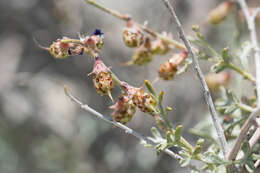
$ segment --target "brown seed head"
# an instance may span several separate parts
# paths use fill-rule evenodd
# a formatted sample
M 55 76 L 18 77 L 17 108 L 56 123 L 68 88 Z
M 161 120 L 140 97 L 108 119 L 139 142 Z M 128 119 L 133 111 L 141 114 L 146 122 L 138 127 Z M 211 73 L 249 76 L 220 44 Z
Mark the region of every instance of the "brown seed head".
M 120 97 L 119 95 L 118 101 L 113 105 L 110 108 L 114 110 L 112 114 L 113 120 L 121 123 L 124 124 L 128 123 L 132 118 L 135 113 L 135 106 L 132 101 L 132 100 L 127 97 L 123 95 L 121 95 Z
M 110 94 L 114 86 L 114 83 L 112 79 L 112 75 L 110 71 L 101 60 L 97 57 L 96 56 L 94 67 L 92 72 L 93 76 L 93 80 L 94 86 L 95 87 L 98 94 L 103 95 L 109 95 L 110 97 Z
M 225 20 L 228 15 L 229 15 L 232 10 L 233 2 L 229 1 L 225 1 L 221 3 L 218 6 L 210 12 L 207 20 L 209 22 L 212 24 L 216 24 L 215 25 L 220 23 Z
M 167 62 L 161 65 L 158 71 L 159 77 L 165 80 L 172 80 L 177 72 L 178 70 L 178 66 L 181 66 L 186 58 L 187 58 L 188 53 L 185 50 L 184 52 L 177 54 L 175 54 L 171 57 L 173 58 L 168 59 Z
M 135 25 L 134 24 L 132 20 L 129 20 L 126 25 L 126 26 L 123 30 L 122 34 L 123 40 L 126 46 L 131 47 L 137 47 L 142 44 L 144 40 L 143 33 L 141 29 Z

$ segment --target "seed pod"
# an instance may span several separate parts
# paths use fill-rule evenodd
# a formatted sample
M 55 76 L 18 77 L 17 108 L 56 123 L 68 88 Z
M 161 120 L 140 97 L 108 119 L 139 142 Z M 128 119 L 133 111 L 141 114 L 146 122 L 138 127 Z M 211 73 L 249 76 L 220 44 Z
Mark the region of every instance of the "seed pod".
M 92 36 L 87 36 L 82 40 L 84 44 L 87 48 L 93 52 L 97 53 L 98 52 L 100 51 L 103 45 L 103 38 L 101 36 L 97 35 L 90 35 Z
M 136 105 L 142 112 L 149 113 L 153 113 L 155 111 L 155 107 L 157 103 L 156 100 L 152 94 L 144 92 L 141 88 L 136 88 L 127 84 L 128 83 L 123 82 L 122 85 L 122 86 L 127 94 L 129 98 L 131 98 L 135 106 Z
M 149 37 L 147 37 L 145 41 L 141 46 L 136 49 L 134 53 L 131 62 L 130 60 L 130 64 L 141 65 L 139 66 L 144 65 L 145 65 L 150 62 L 151 62 L 153 58 L 151 48 L 151 41 Z
M 158 38 L 152 42 L 152 47 L 151 45 L 152 53 L 155 54 L 163 55 L 169 52 L 171 48 L 171 46 L 165 41 L 159 38 Z M 165 32 L 163 32 L 162 35 L 166 37 L 170 38 L 174 39 L 173 38 L 172 34 L 168 34 Z
M 77 44 L 71 44 L 71 45 L 68 50 L 68 54 L 72 56 L 81 55 L 83 55 L 85 51 L 85 47 L 81 45 Z
M 209 22 L 212 24 L 216 24 L 215 25 L 220 23 L 225 20 L 225 19 L 229 14 L 232 10 L 233 2 L 229 1 L 225 1 L 220 4 L 214 9 L 210 12 L 208 17 L 207 20 Z
M 222 86 L 226 85 L 229 81 L 231 76 L 230 72 L 221 72 L 219 73 L 210 73 L 205 76 L 206 82 L 211 92 L 215 92 L 218 91 L 219 87 Z
M 128 20 L 128 21 L 125 28 L 124 27 L 122 35 L 123 39 L 123 40 L 126 46 L 131 47 L 137 47 L 142 44 L 144 39 L 142 30 L 137 26 L 135 25 L 134 24 L 132 20 Z
M 168 59 L 167 62 L 161 65 L 158 71 L 159 77 L 165 80 L 172 80 L 177 72 L 178 70 L 178 66 L 182 65 L 185 59 L 187 58 L 188 54 L 185 50 L 184 52 L 177 54 L 175 54 L 171 57 L 173 58 Z
M 152 42 L 152 52 L 153 54 L 164 55 L 169 52 L 170 49 L 169 44 L 162 40 L 160 39 L 158 39 Z
M 61 59 L 67 58 L 69 55 L 68 50 L 69 52 L 70 43 L 67 43 L 61 42 L 65 39 L 67 39 L 67 38 L 63 38 L 63 39 L 59 39 L 55 42 L 53 42 L 51 46 L 48 49 L 50 53 L 54 58 Z
M 135 106 L 132 101 L 132 100 L 127 97 L 123 95 L 120 95 L 117 102 L 113 105 L 109 107 L 114 110 L 112 114 L 113 120 L 121 123 L 124 124 L 128 123 L 132 118 L 135 113 Z
M 95 62 L 92 73 L 90 74 L 93 74 L 93 80 L 94 86 L 96 89 L 97 93 L 101 95 L 101 96 L 106 95 L 108 95 L 113 101 L 111 94 L 111 92 L 114 86 L 114 83 L 112 79 L 112 75 L 110 71 L 101 60 L 97 57 L 95 58 Z

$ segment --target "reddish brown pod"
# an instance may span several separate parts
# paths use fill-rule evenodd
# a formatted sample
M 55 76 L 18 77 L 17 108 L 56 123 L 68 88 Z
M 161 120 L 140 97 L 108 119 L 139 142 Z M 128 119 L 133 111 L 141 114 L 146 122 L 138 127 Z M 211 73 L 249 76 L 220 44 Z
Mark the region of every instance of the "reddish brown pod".
M 66 43 L 62 41 L 67 39 L 69 39 L 65 37 L 62 39 L 58 39 L 54 42 L 51 44 L 49 48 L 47 48 L 52 56 L 55 58 L 59 59 L 63 59 L 68 57 L 69 55 L 69 48 L 73 45 L 70 43 Z
M 122 34 L 123 40 L 126 46 L 131 47 L 137 47 L 141 45 L 143 43 L 144 39 L 143 33 L 142 29 L 135 25 L 133 21 L 130 19 L 129 19 L 126 24 L 126 26 L 123 30 Z
M 207 21 L 212 24 L 216 24 L 215 25 L 220 23 L 225 20 L 228 15 L 232 12 L 232 8 L 234 3 L 230 1 L 225 1 L 221 3 L 215 8 L 216 9 L 211 10 L 208 16 Z
M 218 90 L 220 86 L 224 86 L 227 85 L 230 80 L 231 76 L 230 72 L 222 72 L 218 73 L 209 73 L 205 76 L 206 82 L 211 92 L 214 92 L 218 91 Z
M 159 38 L 155 39 L 157 40 L 152 41 L 151 49 L 153 54 L 164 55 L 168 53 L 171 49 L 171 47 L 169 43 Z M 170 34 L 168 34 L 165 32 L 161 34 L 164 36 L 172 39 L 174 37 Z
M 113 105 L 109 107 L 114 110 L 112 114 L 113 120 L 121 123 L 124 124 L 128 123 L 132 118 L 135 113 L 135 105 L 134 105 L 132 100 L 128 97 L 124 95 L 120 95 L 117 102 Z
M 93 80 L 94 86 L 96 89 L 97 93 L 101 95 L 101 96 L 106 95 L 108 95 L 113 101 L 111 94 L 112 89 L 113 91 L 114 83 L 112 79 L 112 75 L 108 67 L 106 67 L 106 66 L 99 57 L 95 57 L 95 62 L 92 73 L 90 74 L 93 74 Z
M 143 91 L 142 88 L 136 88 L 127 84 L 128 83 L 123 82 L 122 85 L 122 86 L 124 89 L 129 98 L 131 98 L 134 104 L 135 105 L 143 112 L 147 113 L 151 113 L 155 112 L 155 108 L 157 103 L 155 97 L 151 94 Z
M 158 71 L 159 77 L 165 80 L 172 80 L 176 74 L 178 70 L 178 67 L 182 65 L 184 61 L 187 57 L 188 56 L 188 52 L 186 51 L 183 52 L 178 54 L 174 54 L 172 57 L 167 60 L 167 62 L 161 65 Z
M 131 61 L 130 60 L 130 64 L 141 65 L 139 66 L 144 65 L 145 65 L 152 61 L 153 57 L 152 51 L 151 48 L 151 41 L 149 37 L 148 36 L 145 40 L 145 42 L 139 47 L 135 50 Z

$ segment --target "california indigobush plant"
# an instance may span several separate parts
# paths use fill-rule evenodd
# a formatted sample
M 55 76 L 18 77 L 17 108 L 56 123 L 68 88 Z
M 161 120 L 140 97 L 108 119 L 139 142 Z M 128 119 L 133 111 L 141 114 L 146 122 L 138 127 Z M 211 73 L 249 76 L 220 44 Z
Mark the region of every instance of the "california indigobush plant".
M 95 60 L 92 73 L 88 75 L 93 78 L 93 85 L 99 95 L 111 98 L 111 116 L 104 115 L 85 105 L 70 93 L 66 87 L 64 88 L 67 95 L 83 109 L 95 115 L 105 121 L 140 139 L 145 147 L 152 147 L 159 153 L 164 152 L 179 162 L 181 167 L 189 167 L 192 172 L 254 172 L 260 162 L 260 147 L 258 143 L 260 136 L 260 129 L 258 121 L 260 114 L 259 104 L 260 100 L 258 96 L 260 92 L 260 50 L 258 46 L 255 24 L 255 20 L 259 17 L 259 9 L 250 9 L 244 0 L 233 1 L 229 0 L 224 1 L 211 11 L 206 19 L 207 23 L 217 27 L 231 15 L 242 24 L 249 26 L 250 41 L 240 41 L 238 48 L 224 46 L 221 52 L 215 50 L 208 42 L 201 32 L 199 26 L 191 26 L 194 33 L 193 37 L 187 37 L 173 7 L 168 0 L 162 0 L 169 11 L 171 17 L 175 23 L 180 37 L 184 44 L 175 40 L 172 34 L 164 32 L 160 33 L 153 31 L 146 26 L 136 22 L 128 15 L 123 15 L 118 12 L 111 10 L 92 0 L 85 0 L 85 2 L 125 22 L 125 26 L 122 30 L 122 39 L 125 45 L 134 51 L 131 59 L 123 65 L 131 65 L 144 66 L 150 63 L 155 55 L 168 56 L 168 60 L 158 67 L 158 79 L 167 82 L 174 80 L 176 76 L 186 72 L 189 67 L 193 66 L 204 91 L 204 97 L 209 109 L 212 121 L 201 122 L 189 131 L 193 134 L 200 137 L 194 146 L 189 143 L 182 134 L 182 126 L 173 127 L 172 123 L 169 121 L 168 114 L 173 109 L 162 105 L 164 93 L 155 91 L 153 83 L 145 80 L 146 89 L 142 86 L 134 86 L 118 78 L 111 67 L 107 67 L 102 60 L 100 53 L 105 45 L 103 41 L 104 34 L 100 29 L 96 29 L 91 34 L 74 39 L 63 37 L 53 42 L 49 47 L 45 48 L 55 59 L 62 59 L 77 55 L 88 56 Z M 127 126 L 136 112 L 136 108 L 153 118 L 158 127 L 151 127 L 153 136 L 146 137 Z M 255 94 L 251 97 L 243 96 L 237 96 L 232 87 L 228 84 L 231 79 L 242 79 L 250 83 Z M 198 59 L 212 63 L 211 71 L 204 76 L 199 66 Z M 247 59 L 250 55 L 255 57 L 256 77 L 248 72 L 249 64 Z M 114 101 L 112 92 L 115 85 L 121 89 L 121 95 Z M 211 93 L 221 93 L 219 98 L 213 102 Z M 217 135 L 217 139 L 211 132 L 213 127 Z M 172 152 L 171 147 L 175 147 L 177 152 Z

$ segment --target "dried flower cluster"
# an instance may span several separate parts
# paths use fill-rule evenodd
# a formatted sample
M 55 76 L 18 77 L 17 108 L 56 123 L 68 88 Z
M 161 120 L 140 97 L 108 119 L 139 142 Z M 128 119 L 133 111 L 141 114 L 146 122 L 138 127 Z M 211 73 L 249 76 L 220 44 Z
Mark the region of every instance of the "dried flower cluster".
M 163 55 L 167 53 L 171 50 L 172 47 L 166 42 L 159 38 L 155 39 L 157 40 L 152 41 L 150 36 L 145 36 L 143 30 L 135 24 L 132 20 L 133 19 L 129 19 L 126 24 L 126 26 L 123 30 L 122 34 L 123 40 L 126 46 L 133 48 L 137 48 L 134 51 L 133 55 L 132 60 L 127 63 L 129 65 L 133 65 L 131 64 L 142 66 L 140 65 L 145 65 L 152 61 L 153 59 L 153 55 Z M 168 36 L 165 32 L 161 35 Z
M 103 45 L 103 41 L 104 35 L 99 29 L 97 29 L 89 36 L 82 37 L 81 35 L 79 40 L 73 39 L 71 39 L 67 37 L 63 37 L 62 39 L 58 39 L 54 42 L 51 44 L 49 48 L 43 48 L 47 50 L 48 50 L 53 57 L 57 59 L 63 59 L 68 57 L 69 56 L 74 56 L 78 55 L 89 54 L 93 56 L 96 52 L 97 54 L 101 49 Z

